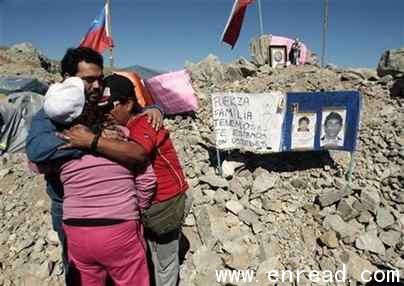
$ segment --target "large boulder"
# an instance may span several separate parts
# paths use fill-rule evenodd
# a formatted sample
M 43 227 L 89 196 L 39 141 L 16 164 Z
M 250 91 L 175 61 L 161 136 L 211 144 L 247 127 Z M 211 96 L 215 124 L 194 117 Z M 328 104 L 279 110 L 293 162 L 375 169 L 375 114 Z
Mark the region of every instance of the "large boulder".
M 258 69 L 255 65 L 244 58 L 238 58 L 234 63 L 239 67 L 243 77 L 254 76 L 256 75 Z
M 262 35 L 262 36 L 255 38 L 252 39 L 250 43 L 250 53 L 252 57 L 253 62 L 258 66 L 266 65 L 264 64 L 268 63 L 268 48 L 271 42 L 271 36 L 269 35 Z
M 229 82 L 233 82 L 237 80 L 241 80 L 244 79 L 243 74 L 240 68 L 237 64 L 231 63 L 225 66 L 225 80 Z
M 250 76 L 255 76 L 257 73 L 258 68 L 255 65 L 244 58 L 240 58 L 229 64 L 225 65 L 224 64 L 225 74 L 225 80 L 231 82 L 233 82 L 237 80 L 241 80 Z
M 404 75 L 404 46 L 403 48 L 397 49 L 393 49 L 385 51 L 381 57 L 381 58 L 378 65 L 377 71 L 379 76 L 382 77 L 389 74 L 395 77 L 400 77 L 400 74 Z
M 195 64 L 188 61 L 185 65 L 186 69 L 190 72 L 193 80 L 204 81 L 209 81 L 214 83 L 218 83 L 222 82 L 225 78 L 225 70 L 218 57 L 210 53 L 207 57 L 198 63 Z

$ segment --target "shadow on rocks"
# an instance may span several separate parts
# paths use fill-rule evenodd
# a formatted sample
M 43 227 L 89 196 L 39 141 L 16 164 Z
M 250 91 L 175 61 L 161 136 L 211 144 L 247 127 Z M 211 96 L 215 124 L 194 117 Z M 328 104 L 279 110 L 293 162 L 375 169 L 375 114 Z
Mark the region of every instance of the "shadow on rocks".
M 391 96 L 396 97 L 404 97 L 404 78 L 400 78 L 396 80 L 390 90 L 391 94 Z
M 184 233 L 181 233 L 181 236 L 179 244 L 179 259 L 180 265 L 182 265 L 185 259 L 186 255 L 188 252 L 190 248 L 190 242 L 187 237 L 186 237 Z
M 227 152 L 220 151 L 221 160 L 229 160 L 233 161 L 244 162 L 247 169 L 253 172 L 256 168 L 261 167 L 269 171 L 276 172 L 290 172 L 322 168 L 326 165 L 333 169 L 338 169 L 337 163 L 333 160 L 328 151 L 289 152 L 276 153 L 261 155 L 248 152 L 242 153 L 236 150 Z M 215 147 L 212 147 L 208 149 L 210 161 L 213 166 L 217 166 L 217 155 Z

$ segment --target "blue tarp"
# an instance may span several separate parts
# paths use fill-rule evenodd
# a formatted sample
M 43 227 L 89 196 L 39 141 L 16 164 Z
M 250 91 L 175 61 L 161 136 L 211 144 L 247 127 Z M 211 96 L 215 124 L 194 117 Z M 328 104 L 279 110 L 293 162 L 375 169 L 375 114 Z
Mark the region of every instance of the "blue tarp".
M 7 95 L 11 93 L 24 91 L 28 91 L 37 93 L 41 94 L 45 94 L 49 86 L 41 82 L 36 79 L 14 76 L 0 76 L 0 92 Z

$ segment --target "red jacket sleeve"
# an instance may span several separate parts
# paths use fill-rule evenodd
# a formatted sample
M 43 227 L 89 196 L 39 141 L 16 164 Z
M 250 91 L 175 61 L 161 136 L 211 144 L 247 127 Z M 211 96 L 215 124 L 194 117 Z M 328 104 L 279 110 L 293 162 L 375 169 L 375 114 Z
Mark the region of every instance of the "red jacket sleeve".
M 142 116 L 135 119 L 129 123 L 128 128 L 130 132 L 129 138 L 143 146 L 146 151 L 147 155 L 149 155 L 155 150 L 157 143 L 157 133 L 147 121 L 147 116 Z

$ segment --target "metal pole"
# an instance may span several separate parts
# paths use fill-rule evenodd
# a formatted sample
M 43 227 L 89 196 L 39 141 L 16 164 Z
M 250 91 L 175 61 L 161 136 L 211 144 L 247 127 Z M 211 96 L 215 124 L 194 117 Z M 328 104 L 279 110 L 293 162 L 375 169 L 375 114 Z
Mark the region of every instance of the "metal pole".
M 218 172 L 221 177 L 222 174 L 221 159 L 220 154 L 220 150 L 218 149 L 216 149 L 217 158 Z
M 107 10 L 108 8 L 107 20 L 108 24 L 107 27 L 108 33 L 111 39 L 112 39 L 112 35 L 111 20 L 111 11 L 110 0 L 106 0 Z M 113 47 L 110 47 L 109 50 L 110 57 L 109 55 L 110 65 L 111 69 L 115 68 L 114 67 L 113 49 Z
M 404 25 L 403 16 L 401 16 L 400 19 L 401 23 L 400 24 L 400 46 L 403 46 L 404 42 Z
M 257 0 L 258 19 L 259 23 L 260 35 L 263 35 L 264 33 L 263 23 L 262 10 L 261 0 Z
M 349 164 L 347 176 L 348 181 L 348 185 L 350 188 L 352 181 L 352 175 L 354 166 L 355 152 L 353 151 L 349 153 L 351 158 Z
M 324 67 L 325 62 L 326 44 L 326 36 L 328 28 L 328 0 L 324 0 L 324 4 L 323 27 L 322 44 L 321 61 L 321 66 Z
M 110 57 L 109 55 L 110 65 L 111 69 L 114 69 L 114 62 L 113 53 L 113 49 L 111 46 L 109 49 Z

